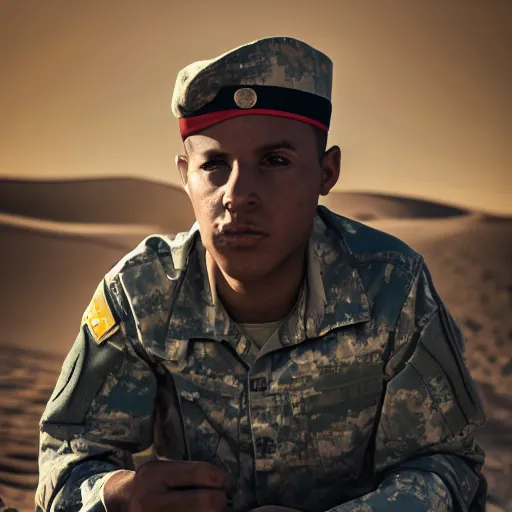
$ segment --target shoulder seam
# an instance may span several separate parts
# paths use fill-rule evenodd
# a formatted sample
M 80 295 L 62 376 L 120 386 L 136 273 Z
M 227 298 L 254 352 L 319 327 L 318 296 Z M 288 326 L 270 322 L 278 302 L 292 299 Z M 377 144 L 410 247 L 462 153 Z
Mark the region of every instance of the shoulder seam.
M 352 219 L 346 218 L 331 211 L 324 206 L 320 205 L 317 211 L 322 220 L 329 228 L 334 230 L 340 238 L 340 242 L 350 258 L 351 262 L 354 266 L 358 266 L 364 263 L 364 259 L 378 261 L 384 263 L 389 258 L 389 263 L 393 263 L 406 271 L 413 277 L 415 277 L 424 260 L 423 256 L 407 244 L 402 240 L 389 233 L 381 232 L 381 233 L 397 240 L 408 249 L 403 251 L 397 250 L 393 250 L 370 253 L 354 252 L 346 237 L 346 233 L 339 219 L 357 223 L 370 230 L 380 231 Z M 408 256 L 414 262 L 410 267 L 407 263 Z M 379 260 L 379 255 L 383 257 Z
M 367 259 L 360 258 L 358 254 L 351 253 L 352 259 L 356 267 L 360 268 L 361 267 L 368 263 L 374 262 L 383 264 L 390 263 L 404 270 L 414 279 L 418 273 L 418 268 L 422 266 L 424 259 L 422 255 L 418 253 L 415 254 L 414 260 L 415 260 L 413 265 L 409 265 L 400 257 L 404 254 L 396 251 L 395 254 L 398 258 L 386 257 L 374 257 L 375 254 L 370 255 Z

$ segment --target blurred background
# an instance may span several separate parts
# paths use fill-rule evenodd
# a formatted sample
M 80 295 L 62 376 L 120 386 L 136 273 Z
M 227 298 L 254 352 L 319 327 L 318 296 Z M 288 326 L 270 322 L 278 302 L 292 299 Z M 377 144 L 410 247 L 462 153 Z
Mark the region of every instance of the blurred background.
M 486 474 L 490 484 L 489 510 L 512 510 L 512 142 L 512 3 L 508 0 L 414 0 L 289 0 L 231 1 L 121 0 L 73 2 L 62 0 L 0 0 L 0 336 L 0 495 L 7 505 L 33 511 L 33 494 L 37 481 L 38 421 L 78 329 L 81 316 L 100 280 L 113 264 L 151 232 L 175 233 L 189 228 L 194 218 L 173 160 L 182 147 L 177 124 L 169 108 L 177 72 L 191 62 L 209 58 L 263 36 L 286 35 L 301 39 L 330 55 L 334 63 L 333 115 L 329 142 L 343 148 L 342 174 L 335 191 L 322 202 L 335 211 L 396 235 L 424 255 L 441 294 L 467 337 L 467 364 L 478 383 L 489 421 L 477 436 L 487 453 Z

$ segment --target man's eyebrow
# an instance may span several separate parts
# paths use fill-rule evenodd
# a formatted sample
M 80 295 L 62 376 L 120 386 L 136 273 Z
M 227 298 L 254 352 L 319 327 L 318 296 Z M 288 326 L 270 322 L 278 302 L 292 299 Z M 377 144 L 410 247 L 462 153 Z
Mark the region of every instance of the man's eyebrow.
M 225 152 L 215 149 L 207 149 L 207 150 L 200 152 L 199 153 L 202 158 L 211 159 L 217 158 L 222 159 L 227 159 L 229 155 L 227 152 Z
M 263 145 L 257 148 L 255 152 L 259 154 L 267 152 L 274 151 L 281 149 L 288 149 L 296 152 L 296 146 L 289 141 L 285 140 L 276 142 Z M 217 158 L 222 159 L 226 159 L 230 156 L 228 152 L 221 151 L 220 149 L 207 149 L 203 151 L 199 151 L 198 154 L 200 154 L 202 158 L 211 159 Z
M 289 141 L 287 140 L 282 140 L 277 142 L 263 145 L 264 146 L 259 147 L 257 151 L 261 153 L 265 152 L 274 151 L 281 149 L 290 149 L 288 150 L 296 151 L 296 146 Z

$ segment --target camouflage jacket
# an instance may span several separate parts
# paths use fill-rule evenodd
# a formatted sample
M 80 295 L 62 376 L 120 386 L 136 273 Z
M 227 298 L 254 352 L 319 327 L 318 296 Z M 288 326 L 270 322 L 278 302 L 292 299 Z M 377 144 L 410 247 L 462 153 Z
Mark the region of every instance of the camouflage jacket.
M 205 251 L 196 227 L 173 238 L 152 235 L 108 272 L 95 294 L 40 423 L 40 476 L 36 499 L 36 511 L 105 510 L 102 500 L 102 486 L 114 469 L 133 469 L 133 454 L 153 446 L 159 458 L 210 461 L 228 471 L 234 486 L 230 511 L 241 512 L 266 504 L 286 506 L 305 512 L 482 510 L 475 496 L 485 494 L 485 481 L 480 474 L 485 455 L 473 439 L 474 429 L 485 421 L 481 401 L 463 360 L 464 343 L 460 331 L 437 294 L 422 257 L 398 239 L 319 207 L 309 242 L 307 274 L 296 306 L 273 337 L 259 350 L 212 296 L 205 266 Z

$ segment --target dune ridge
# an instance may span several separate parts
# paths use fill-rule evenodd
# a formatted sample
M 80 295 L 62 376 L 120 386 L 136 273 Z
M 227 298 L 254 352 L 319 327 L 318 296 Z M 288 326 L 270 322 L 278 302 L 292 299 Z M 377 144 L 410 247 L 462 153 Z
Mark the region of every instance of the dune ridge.
M 105 178 L 95 179 L 55 180 L 22 180 L 0 179 L 0 211 L 8 214 L 64 222 L 122 224 L 136 225 L 142 223 L 165 228 L 166 232 L 176 232 L 186 230 L 194 221 L 194 214 L 187 195 L 182 188 L 171 184 L 135 178 Z M 469 209 L 422 199 L 373 193 L 351 192 L 336 192 L 321 198 L 321 203 L 336 212 L 358 220 L 369 221 L 379 218 L 443 218 L 477 213 L 488 216 L 485 212 L 475 212 Z
M 126 224 L 91 223 L 79 222 L 62 222 L 38 218 L 28 217 L 14 214 L 0 213 L 0 224 L 14 228 L 41 232 L 68 235 L 74 235 L 86 237 L 93 235 L 111 236 L 122 235 L 129 235 L 136 236 L 140 234 L 158 232 L 161 226 L 138 224 L 134 225 Z
M 103 179 L 50 181 L 0 180 L 0 211 L 21 216 L 64 222 L 123 224 L 137 225 L 138 224 L 161 225 L 163 218 L 168 232 L 178 232 L 194 222 L 194 214 L 186 193 L 180 188 L 170 185 L 145 180 L 126 178 L 128 179 Z
M 45 238 L 49 237 L 71 239 L 80 244 L 88 243 L 123 251 L 128 252 L 149 235 L 161 232 L 159 226 L 140 225 L 88 223 L 49 221 L 45 219 L 37 219 L 17 215 L 0 213 L 0 238 L 6 240 L 14 233 L 32 233 L 34 237 Z

